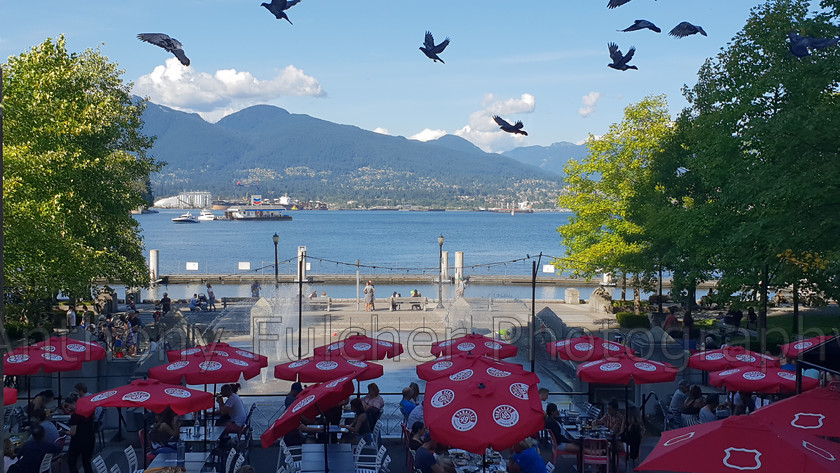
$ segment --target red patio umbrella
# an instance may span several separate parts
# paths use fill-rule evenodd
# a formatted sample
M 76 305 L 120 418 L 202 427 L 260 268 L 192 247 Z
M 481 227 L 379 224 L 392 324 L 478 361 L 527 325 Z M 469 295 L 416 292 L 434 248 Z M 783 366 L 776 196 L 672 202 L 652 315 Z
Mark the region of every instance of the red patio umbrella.
M 416 370 L 419 378 L 428 381 L 444 376 L 448 376 L 473 367 L 477 359 L 481 359 L 483 364 L 487 366 L 491 366 L 498 370 L 505 371 L 509 371 L 518 374 L 525 371 L 523 367 L 517 364 L 503 361 L 481 355 L 459 353 L 459 354 L 440 357 L 430 361 L 417 365 Z
M 545 428 L 544 417 L 537 390 L 539 379 L 535 374 L 524 370 L 518 373 L 498 369 L 494 360 L 482 356 L 475 359 L 472 367 L 445 377 L 439 377 L 427 382 L 424 406 L 424 419 L 431 433 L 433 439 L 444 444 L 476 453 L 484 453 L 487 446 L 499 451 L 510 447 L 522 439 Z
M 577 378 L 589 383 L 628 385 L 631 380 L 636 384 L 645 384 L 675 381 L 678 369 L 670 364 L 632 356 L 618 356 L 593 361 L 577 365 Z
M 140 379 L 132 382 L 128 385 L 105 391 L 89 396 L 82 397 L 78 401 L 76 409 L 80 415 L 87 416 L 92 415 L 97 407 L 140 407 L 160 414 L 169 406 L 176 414 L 180 415 L 201 410 L 210 409 L 214 406 L 214 399 L 211 393 L 190 389 L 175 385 L 168 384 L 152 379 Z
M 781 353 L 790 358 L 796 358 L 803 352 L 825 343 L 836 338 L 835 334 L 830 336 L 819 336 L 786 344 L 780 345 Z
M 261 372 L 260 364 L 229 356 L 223 356 L 207 351 L 200 351 L 187 356 L 182 360 L 154 367 L 149 370 L 149 376 L 169 384 L 179 384 L 184 380 L 188 384 L 213 384 L 237 382 L 242 377 L 249 379 L 255 377 Z
M 345 376 L 361 381 L 377 378 L 383 375 L 383 367 L 379 364 L 346 358 L 340 354 L 316 356 L 281 364 L 275 366 L 274 373 L 275 378 L 287 380 L 306 382 L 321 382 Z
M 310 386 L 300 392 L 295 400 L 281 415 L 261 436 L 262 448 L 267 448 L 277 440 L 299 426 L 301 416 L 315 417 L 319 412 L 323 412 L 341 403 L 353 393 L 353 385 L 350 377 L 344 376 L 331 381 Z
M 774 402 L 753 412 L 750 416 L 765 420 L 783 429 L 789 428 L 800 433 L 825 437 L 840 437 L 840 384 L 833 383 L 828 386 L 804 392 L 780 401 Z
M 595 335 L 585 335 L 577 337 L 546 343 L 546 348 L 549 354 L 553 357 L 559 357 L 563 359 L 577 362 L 588 361 L 611 356 L 616 356 L 627 354 L 631 355 L 635 353 L 631 348 L 615 342 L 609 341 Z
M 16 403 L 18 398 L 17 397 L 18 392 L 17 389 L 6 387 L 4 387 L 4 407 Z
M 257 363 L 262 368 L 268 367 L 268 358 L 262 355 L 246 350 L 234 347 L 224 342 L 217 342 L 207 345 L 199 346 L 182 350 L 171 350 L 167 351 L 167 357 L 169 362 L 184 360 L 197 353 L 209 351 L 221 356 L 228 356 L 242 359 L 248 361 Z
M 478 334 L 472 333 L 465 336 L 439 342 L 433 343 L 430 350 L 432 355 L 436 356 L 453 355 L 460 353 L 471 353 L 475 355 L 485 355 L 500 359 L 516 356 L 517 352 L 517 346 L 504 341 L 491 338 Z
M 361 360 L 381 360 L 387 358 L 393 358 L 404 352 L 402 344 L 374 338 L 358 334 L 354 334 L 347 337 L 341 341 L 315 348 L 314 355 L 322 355 L 340 353 L 347 358 Z
M 778 367 L 752 367 L 748 366 L 709 373 L 709 384 L 716 386 L 724 386 L 731 391 L 741 391 L 763 393 L 791 393 L 796 391 L 796 372 L 784 370 Z M 809 377 L 802 377 L 802 389 L 807 390 L 815 388 L 819 385 L 819 381 Z
M 812 436 L 803 436 L 789 430 L 775 428 L 766 421 L 749 416 L 732 416 L 726 419 L 663 432 L 659 441 L 653 450 L 635 471 L 666 471 L 696 473 L 731 473 L 744 471 L 774 473 L 782 472 L 835 473 L 840 470 L 840 445 Z
M 689 367 L 706 371 L 717 371 L 744 366 L 758 366 L 762 365 L 771 366 L 778 366 L 779 362 L 778 358 L 751 351 L 739 346 L 727 346 L 720 349 L 712 350 L 708 350 L 696 353 L 690 356 L 688 364 Z

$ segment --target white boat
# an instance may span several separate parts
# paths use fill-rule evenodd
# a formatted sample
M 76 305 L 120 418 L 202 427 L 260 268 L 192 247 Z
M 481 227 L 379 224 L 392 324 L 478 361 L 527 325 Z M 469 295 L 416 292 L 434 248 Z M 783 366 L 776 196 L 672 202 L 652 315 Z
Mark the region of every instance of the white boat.
M 247 205 L 243 206 L 231 207 L 225 212 L 224 218 L 234 220 L 273 220 L 290 221 L 293 217 L 283 214 L 285 208 L 277 206 L 263 205 Z
M 212 221 L 216 219 L 215 213 L 214 215 L 211 210 L 207 209 L 202 209 L 198 218 L 199 221 Z
M 177 218 L 170 219 L 176 223 L 199 223 L 199 219 L 188 211 Z

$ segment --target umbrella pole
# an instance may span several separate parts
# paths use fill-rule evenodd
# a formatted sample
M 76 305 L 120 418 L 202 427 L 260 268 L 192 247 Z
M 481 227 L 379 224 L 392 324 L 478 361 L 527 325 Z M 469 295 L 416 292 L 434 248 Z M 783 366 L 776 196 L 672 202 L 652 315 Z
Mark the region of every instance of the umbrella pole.
M 320 408 L 316 403 L 316 408 L 321 416 L 324 427 L 324 457 L 325 473 L 329 473 L 328 452 L 328 445 L 330 433 L 329 430 L 329 424 L 327 419 L 323 412 L 322 412 Z

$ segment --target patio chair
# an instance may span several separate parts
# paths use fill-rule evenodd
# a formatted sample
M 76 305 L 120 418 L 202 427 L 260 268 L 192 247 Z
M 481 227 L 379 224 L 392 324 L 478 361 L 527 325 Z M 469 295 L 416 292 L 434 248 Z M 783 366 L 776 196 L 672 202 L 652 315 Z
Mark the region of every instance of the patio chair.
M 355 461 L 355 465 L 356 473 L 378 473 L 381 468 L 383 462 L 387 452 L 386 448 L 383 444 L 379 449 L 376 454 L 373 461 L 367 461 L 365 457 L 371 457 L 366 455 L 360 455 Z
M 558 457 L 565 456 L 572 456 L 577 458 L 577 453 L 569 452 L 561 452 L 557 449 L 559 444 L 552 430 L 546 429 L 548 433 L 551 451 L 552 451 L 552 462 L 557 465 Z
M 104 460 L 101 455 L 97 455 L 97 456 L 93 458 L 92 464 L 96 472 L 97 473 L 109 473 L 106 465 Z
M 111 466 L 110 473 L 122 473 L 122 471 L 119 465 L 115 464 Z
M 227 473 L 231 471 L 233 463 L 237 453 L 235 448 L 231 448 L 229 452 L 225 461 L 225 464 L 224 468 L 223 473 Z
M 290 472 L 299 471 L 301 466 L 302 452 L 302 446 L 294 446 L 290 447 L 281 439 L 279 443 L 283 458 L 283 463 L 286 464 Z M 280 464 L 280 460 L 278 457 L 278 468 Z
M 588 465 L 604 465 L 606 473 L 611 473 L 610 443 L 608 439 L 600 439 L 586 438 L 583 443 L 583 464 L 584 468 Z
M 681 423 L 682 427 L 694 426 L 700 423 L 698 415 L 686 414 L 681 414 Z
M 546 473 L 553 473 L 555 469 L 555 467 L 554 463 L 550 462 L 548 462 L 545 469 Z
M 47 452 L 43 458 L 41 464 L 39 468 L 39 473 L 49 473 L 51 470 L 53 454 Z
M 227 473 L 235 473 L 244 465 L 245 461 L 245 454 L 243 453 L 239 453 L 235 463 L 234 462 L 233 468 L 227 471 Z
M 128 473 L 142 473 L 145 469 L 138 469 L 138 459 L 135 450 L 133 446 L 129 445 L 124 450 L 125 455 L 128 467 Z
M 105 409 L 101 407 L 98 407 L 95 412 L 94 423 L 94 430 L 97 442 L 98 440 L 100 451 L 104 448 L 105 444 L 103 421 L 105 412 Z

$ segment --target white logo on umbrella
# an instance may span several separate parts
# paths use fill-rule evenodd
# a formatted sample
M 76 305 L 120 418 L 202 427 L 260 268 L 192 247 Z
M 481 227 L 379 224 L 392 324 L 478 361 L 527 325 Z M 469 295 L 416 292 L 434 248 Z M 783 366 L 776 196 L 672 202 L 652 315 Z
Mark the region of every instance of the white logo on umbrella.
M 119 391 L 113 390 L 109 391 L 108 391 L 100 393 L 91 398 L 91 402 L 98 402 L 111 397 L 115 395 Z
M 452 381 L 461 381 L 466 380 L 472 377 L 474 373 L 472 369 L 466 369 L 454 374 L 449 377 Z
M 724 450 L 726 454 L 722 462 L 723 462 L 724 466 L 740 470 L 758 470 L 762 465 L 760 459 L 762 453 L 754 449 L 744 449 L 731 447 Z M 737 452 L 752 453 L 754 456 L 754 464 L 743 466 L 735 465 L 729 462 L 732 452 Z
M 823 458 L 830 461 L 836 461 L 836 457 L 834 455 L 818 446 L 811 443 L 807 441 L 803 441 L 802 444 L 806 449 L 811 451 Z
M 705 360 L 714 361 L 719 360 L 723 358 L 724 358 L 724 354 L 720 352 L 714 352 L 716 353 L 712 353 L 704 355 Z
M 7 358 L 6 361 L 10 363 L 22 363 L 27 361 L 31 358 L 29 357 L 31 356 L 23 354 L 20 354 L 16 355 L 12 355 Z
M 492 367 L 488 367 L 486 371 L 490 376 L 497 377 L 507 377 L 511 375 L 511 373 L 507 371 L 502 370 Z
M 466 407 L 455 412 L 452 417 L 452 426 L 457 430 L 463 432 L 473 429 L 477 423 L 477 413 L 473 410 Z
M 346 381 L 349 378 L 345 376 L 345 377 L 338 378 L 330 382 L 325 386 L 329 388 L 335 387 L 342 382 Z
M 755 381 L 764 379 L 766 376 L 766 374 L 762 372 L 758 371 L 750 371 L 743 374 L 743 378 L 747 380 Z
M 570 341 L 568 340 L 564 340 L 556 342 L 555 346 L 558 347 L 562 347 L 570 343 Z
M 338 342 L 328 346 L 328 350 L 338 350 L 344 347 L 346 343 L 342 342 Z
M 818 429 L 823 427 L 823 421 L 826 417 L 822 414 L 816 413 L 800 413 L 795 413 L 794 418 L 790 423 L 791 426 L 802 429 Z M 800 423 L 800 419 L 806 419 L 809 418 L 816 418 L 814 425 L 806 425 Z
M 597 360 L 589 362 L 582 364 L 581 366 L 582 368 L 586 368 L 600 364 L 604 362 L 604 360 Z
M 181 351 L 181 354 L 184 355 L 192 355 L 201 351 L 201 349 L 197 348 L 193 348 L 191 349 L 186 349 Z
M 65 359 L 61 356 L 56 354 L 50 353 L 42 353 L 41 356 L 45 359 L 51 361 L 62 361 Z
M 187 361 L 178 361 L 170 364 L 166 367 L 167 371 L 172 371 L 181 369 L 186 367 L 191 363 Z
M 222 368 L 222 364 L 220 362 L 216 361 L 204 361 L 199 364 L 199 368 L 202 370 L 207 371 L 214 371 L 219 370 Z
M 304 366 L 310 362 L 310 360 L 308 359 L 302 359 L 304 360 L 300 360 L 290 363 L 288 366 L 289 368 L 294 369 Z
M 326 370 L 324 371 L 332 370 L 336 369 L 338 367 L 338 363 L 334 361 L 321 361 L 317 363 L 316 364 L 316 368 L 320 370 Z
M 512 383 L 509 389 L 510 393 L 515 397 L 522 400 L 529 400 L 528 392 L 529 386 L 524 383 Z
M 122 399 L 125 401 L 134 402 L 144 402 L 151 398 L 151 394 L 145 391 L 135 391 L 130 393 L 125 394 Z
M 790 372 L 786 371 L 780 371 L 776 373 L 779 377 L 789 381 L 795 381 L 796 377 L 795 373 Z
M 295 413 L 304 408 L 314 401 L 315 397 L 314 395 L 310 394 L 299 402 L 292 408 L 292 412 Z
M 227 361 L 235 365 L 242 367 L 248 367 L 249 363 L 243 360 L 238 359 L 234 358 L 231 358 L 227 360 Z
M 608 350 L 613 351 L 619 351 L 621 350 L 621 346 L 610 342 L 603 342 L 602 347 Z
M 185 389 L 177 388 L 166 388 L 164 391 L 165 394 L 175 397 L 184 399 L 191 397 L 191 393 Z
M 600 366 L 600 370 L 608 372 L 613 371 L 615 371 L 621 368 L 621 364 L 616 362 L 608 362 L 610 363 L 605 363 Z
M 432 407 L 437 408 L 442 408 L 450 404 L 454 400 L 455 396 L 455 392 L 450 389 L 443 389 L 433 395 L 431 399 L 431 403 Z
M 441 342 L 439 345 L 439 347 L 445 347 L 450 345 L 456 342 L 456 340 L 446 340 L 448 341 Z
M 654 364 L 646 362 L 637 362 L 633 364 L 635 365 L 634 366 L 642 371 L 653 372 L 657 370 L 657 368 Z
M 452 367 L 453 366 L 453 362 L 449 361 L 440 361 L 442 362 L 437 362 L 432 365 L 432 370 L 435 371 L 440 371 L 445 370 Z
M 390 342 L 378 340 L 377 343 L 382 346 L 389 347 L 393 347 L 394 345 Z
M 519 420 L 519 413 L 513 406 L 507 405 L 500 405 L 495 408 L 493 412 L 493 420 L 499 425 L 503 427 L 511 427 L 517 424 Z
M 476 346 L 474 343 L 468 342 L 464 342 L 459 344 L 458 343 L 457 348 L 458 350 L 466 352 L 474 350 Z
M 808 348 L 809 348 L 814 345 L 813 342 L 807 341 L 803 342 L 800 342 L 793 345 L 794 350 L 802 350 Z
M 359 351 L 368 351 L 372 349 L 372 345 L 368 343 L 360 342 L 362 343 L 357 343 L 353 344 L 353 349 Z
M 356 360 L 347 360 L 348 364 L 350 364 L 356 367 L 361 368 L 367 368 L 368 364 L 362 361 Z
M 51 345 L 43 345 L 45 346 L 41 346 L 40 348 L 42 351 L 51 352 L 55 352 L 57 348 L 55 346 Z
M 256 355 L 252 353 L 246 351 L 240 350 L 235 350 L 237 355 L 252 359 L 256 359 Z
M 87 347 L 84 345 L 76 343 L 73 343 L 66 346 L 67 350 L 77 353 L 82 353 L 87 351 Z
M 583 352 L 587 352 L 592 350 L 593 349 L 593 345 L 587 342 L 581 342 L 574 345 L 574 349 Z
M 224 357 L 228 357 L 230 356 L 228 352 L 219 350 L 215 350 L 212 352 L 216 355 L 218 355 Z
M 742 371 L 740 369 L 734 368 L 736 369 L 731 369 L 722 371 L 717 374 L 720 376 L 728 376 L 734 374 L 739 373 Z
M 488 341 L 484 343 L 485 347 L 486 347 L 492 350 L 499 350 L 504 347 L 499 343 L 494 341 Z
M 672 438 L 663 443 L 663 446 L 669 446 L 673 445 L 689 440 L 694 437 L 696 432 L 692 431 Z
M 742 362 L 751 363 L 757 362 L 757 358 L 751 355 L 747 354 L 740 354 L 735 356 L 736 359 Z

